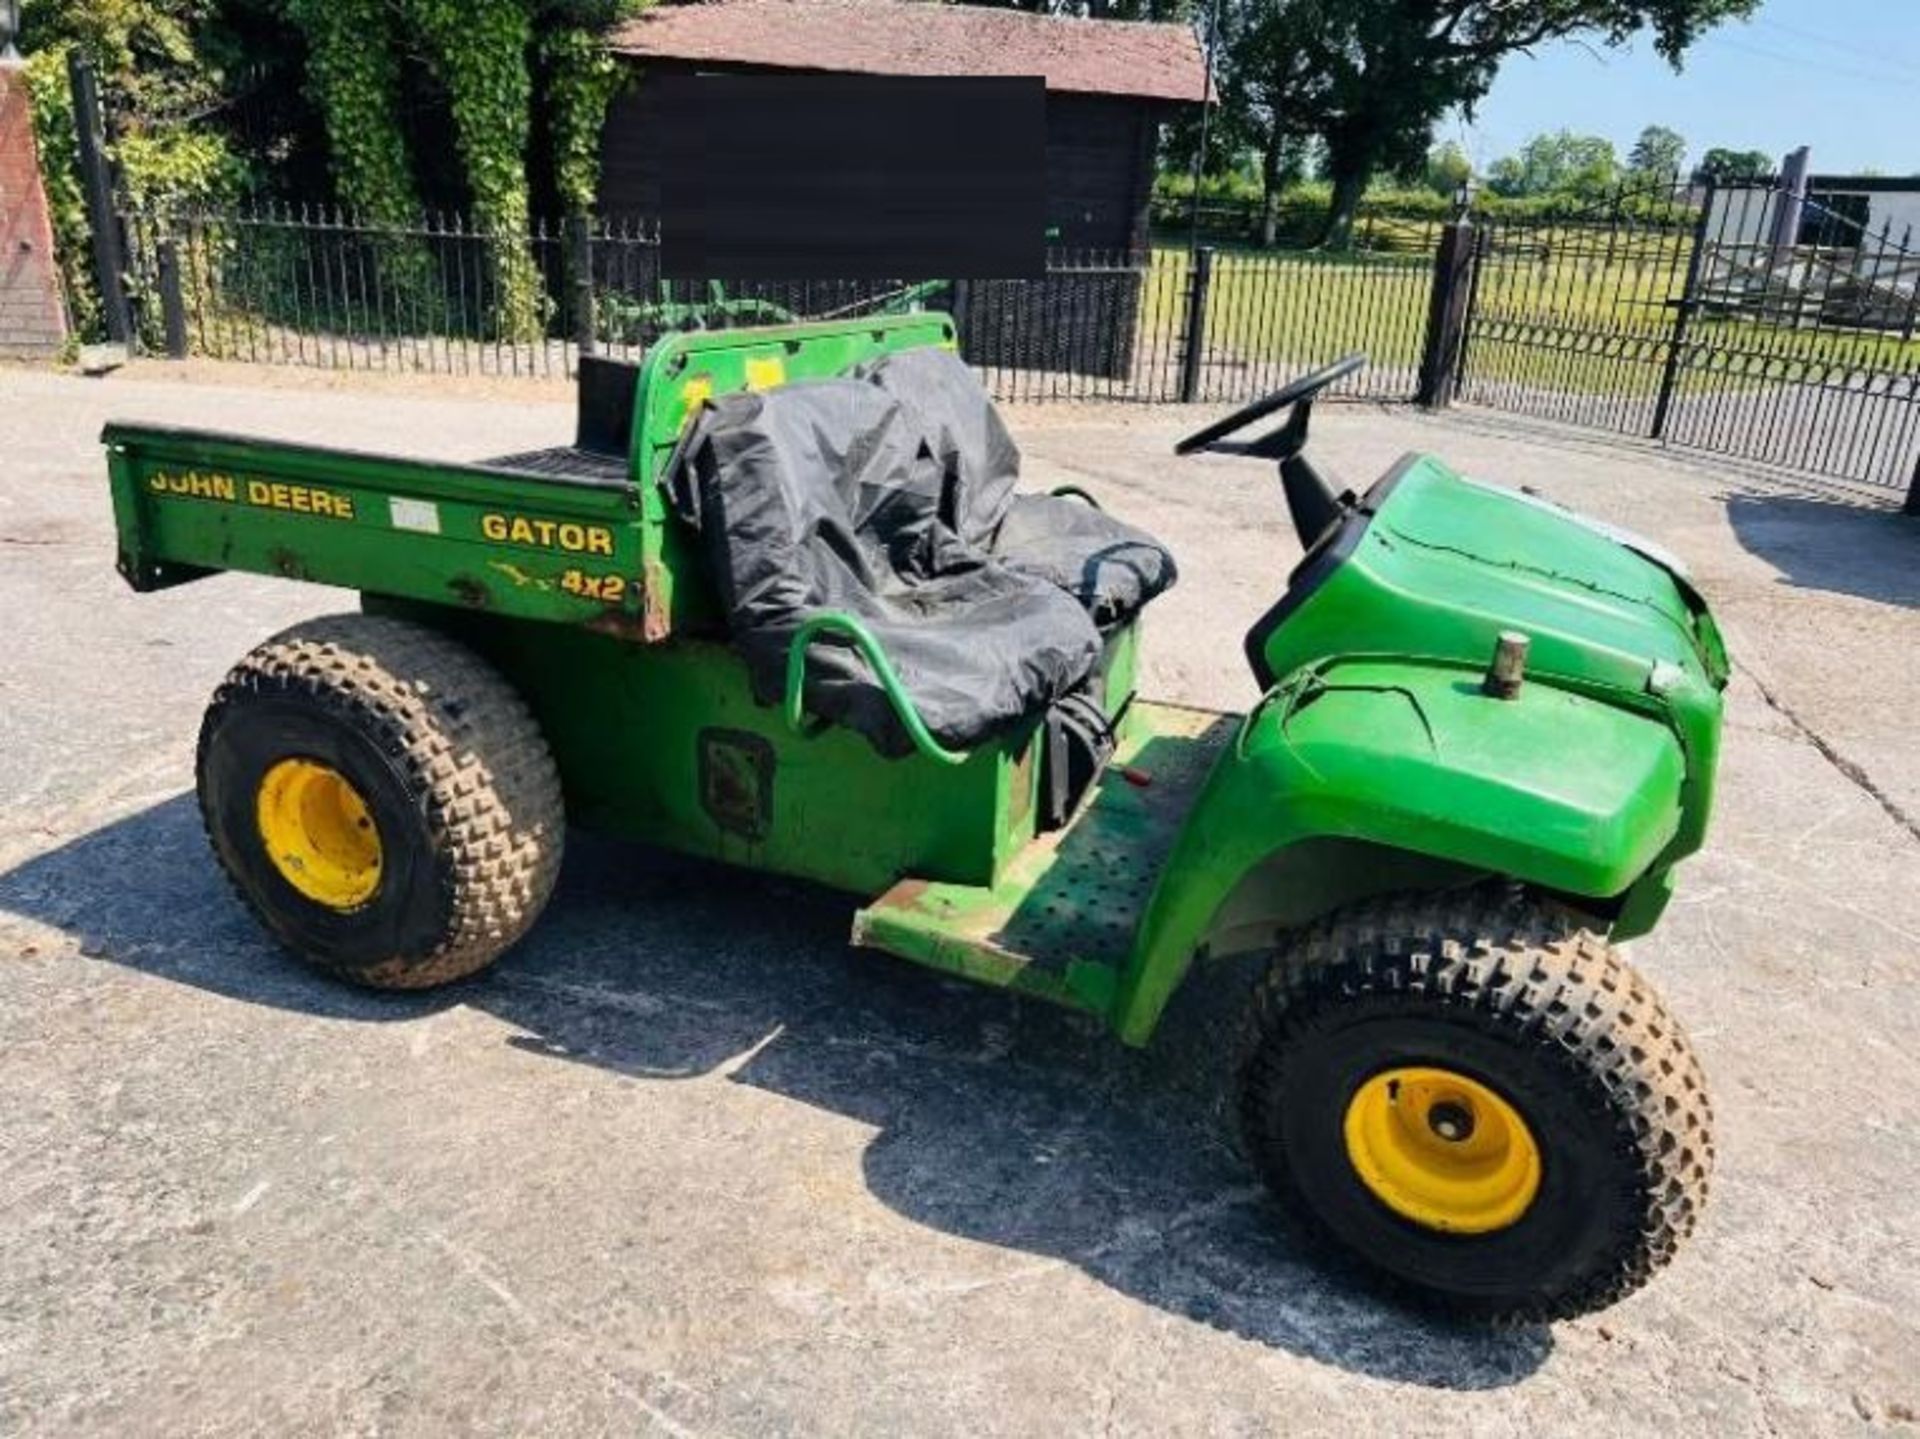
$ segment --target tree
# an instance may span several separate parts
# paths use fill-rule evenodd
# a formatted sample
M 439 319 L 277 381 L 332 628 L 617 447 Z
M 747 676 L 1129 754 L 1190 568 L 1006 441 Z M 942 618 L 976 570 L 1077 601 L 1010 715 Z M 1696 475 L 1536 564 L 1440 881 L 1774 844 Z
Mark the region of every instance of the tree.
M 1489 186 L 1498 194 L 1515 198 L 1549 195 L 1592 197 L 1603 193 L 1617 182 L 1620 167 L 1612 143 L 1601 136 L 1580 135 L 1563 130 L 1531 138 L 1516 156 L 1502 157 L 1489 170 Z
M 1760 0 L 1232 0 L 1237 33 L 1261 37 L 1257 53 L 1275 74 L 1264 87 L 1271 121 L 1294 134 L 1318 136 L 1324 144 L 1332 197 L 1322 242 L 1335 246 L 1347 243 L 1357 203 L 1375 173 L 1419 168 L 1438 120 L 1454 107 L 1470 108 L 1485 95 L 1503 59 L 1558 39 L 1583 38 L 1617 46 L 1643 30 L 1651 30 L 1657 51 L 1677 68 L 1690 45 L 1714 24 L 1753 13 Z
M 441 159 L 418 154 L 403 122 L 404 57 L 417 57 L 445 94 L 459 167 L 475 219 L 497 236 L 492 246 L 495 321 L 502 336 L 517 340 L 536 338 L 544 324 L 541 278 L 526 242 L 531 205 L 528 165 L 536 91 L 544 98 L 553 145 L 555 188 L 570 210 L 585 210 L 595 189 L 599 129 L 619 75 L 598 34 L 600 28 L 639 8 L 643 0 L 283 0 L 309 47 L 308 79 L 325 119 L 334 180 L 339 196 L 357 211 L 389 224 L 402 222 L 421 208 L 414 167 Z M 389 268 L 424 274 L 424 256 L 399 251 L 389 256 Z
M 1684 164 L 1686 149 L 1686 138 L 1670 128 L 1658 125 L 1650 125 L 1643 129 L 1628 155 L 1629 170 L 1638 176 L 1668 178 L 1679 174 Z
M 209 205 L 233 199 L 245 180 L 245 169 L 211 119 L 222 107 L 218 71 L 197 54 L 192 40 L 209 19 L 214 0 L 24 0 L 20 31 L 40 166 L 51 210 L 55 253 L 75 334 L 86 338 L 102 335 L 103 311 L 92 266 L 91 229 L 79 169 L 75 117 L 67 67 L 68 56 L 76 51 L 92 65 L 110 114 L 108 144 L 129 204 L 139 211 L 176 204 Z
M 1306 81 L 1286 25 L 1275 23 L 1276 12 L 1248 7 L 1222 8 L 1221 31 L 1213 46 L 1220 83 L 1220 105 L 1216 128 L 1220 139 L 1256 156 L 1262 197 L 1260 239 L 1270 246 L 1276 237 L 1279 197 L 1287 185 L 1299 179 L 1304 170 L 1309 133 L 1288 121 L 1281 111 L 1291 93 Z
M 1718 183 L 1773 174 L 1774 161 L 1766 152 L 1758 150 L 1734 150 L 1722 147 L 1712 147 L 1705 152 L 1697 172 L 1701 177 Z
M 177 202 L 208 203 L 234 196 L 243 179 L 239 165 L 210 119 L 221 109 L 220 75 L 195 50 L 194 37 L 214 13 L 214 0 L 28 0 L 22 7 L 22 37 L 41 74 L 64 86 L 65 56 L 76 48 L 93 67 L 111 115 L 110 142 L 130 203 L 140 209 Z
M 1423 175 L 1423 184 L 1435 193 L 1449 197 L 1454 196 L 1472 177 L 1472 165 L 1464 151 L 1456 142 L 1446 141 L 1429 151 Z

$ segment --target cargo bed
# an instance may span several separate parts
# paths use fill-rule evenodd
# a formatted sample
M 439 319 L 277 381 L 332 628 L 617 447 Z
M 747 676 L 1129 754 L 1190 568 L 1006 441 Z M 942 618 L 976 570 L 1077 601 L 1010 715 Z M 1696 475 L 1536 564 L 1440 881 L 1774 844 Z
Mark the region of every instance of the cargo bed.
M 944 316 L 920 314 L 871 320 L 673 335 L 651 349 L 639 366 L 584 358 L 578 442 L 469 464 L 422 461 L 340 448 L 275 442 L 215 431 L 113 423 L 106 430 L 122 574 L 136 590 L 156 590 L 226 570 L 274 575 L 520 619 L 578 624 L 645 641 L 664 640 L 677 630 L 712 630 L 716 614 L 701 562 L 683 528 L 671 520 L 657 484 L 690 414 L 708 396 L 833 375 L 895 349 L 955 343 L 952 322 Z
M 269 442 L 212 431 L 114 424 L 106 428 L 119 537 L 120 571 L 137 590 L 159 589 L 226 569 L 271 574 L 530 619 L 588 621 L 640 614 L 642 505 L 639 490 L 621 467 L 565 471 L 521 457 L 471 464 L 409 460 L 345 449 Z

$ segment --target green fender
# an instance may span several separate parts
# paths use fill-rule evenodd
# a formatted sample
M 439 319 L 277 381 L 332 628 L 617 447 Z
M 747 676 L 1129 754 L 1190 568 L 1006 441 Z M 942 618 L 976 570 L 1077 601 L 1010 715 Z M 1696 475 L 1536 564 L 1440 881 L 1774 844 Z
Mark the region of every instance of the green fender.
M 1621 895 L 1660 858 L 1680 829 L 1687 764 L 1678 736 L 1656 715 L 1530 677 L 1514 699 L 1483 694 L 1480 671 L 1445 662 L 1359 658 L 1321 664 L 1288 676 L 1249 714 L 1204 786 L 1166 862 L 1138 932 L 1112 1015 L 1117 1033 L 1132 1045 L 1146 1042 L 1199 947 L 1209 939 L 1230 902 L 1263 875 L 1283 903 L 1268 912 L 1294 924 L 1364 893 L 1496 874 L 1569 894 L 1609 899 Z

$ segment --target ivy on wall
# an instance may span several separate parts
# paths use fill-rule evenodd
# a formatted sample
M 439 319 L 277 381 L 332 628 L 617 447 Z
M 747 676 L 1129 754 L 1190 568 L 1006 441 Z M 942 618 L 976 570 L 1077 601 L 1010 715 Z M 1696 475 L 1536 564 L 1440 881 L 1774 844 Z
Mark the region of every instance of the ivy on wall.
M 571 213 L 586 213 L 593 208 L 599 183 L 601 134 L 611 102 L 628 73 L 609 52 L 597 28 L 573 24 L 551 30 L 544 36 L 540 50 L 547 77 L 549 118 L 554 154 L 554 184 L 561 203 Z
M 539 102 L 553 194 L 569 214 L 590 211 L 598 187 L 600 129 L 626 71 L 604 46 L 605 27 L 644 8 L 649 0 L 24 0 L 35 122 L 71 312 L 80 333 L 95 333 L 99 319 L 65 66 L 66 48 L 78 44 L 93 61 L 105 91 L 117 100 L 112 148 L 126 197 L 136 209 L 209 207 L 274 184 L 272 156 L 256 154 L 251 175 L 220 128 L 234 73 L 276 27 L 294 48 L 304 39 L 306 89 L 317 105 L 334 195 L 342 205 L 375 224 L 404 227 L 421 215 L 421 176 L 450 157 L 419 152 L 417 110 L 404 105 L 407 56 L 424 65 L 444 92 L 459 173 L 479 227 L 495 236 L 489 307 L 500 337 L 528 341 L 544 332 L 549 303 L 528 243 L 530 143 Z M 387 281 L 429 307 L 439 294 L 433 257 L 419 241 L 399 237 L 375 247 Z
M 398 35 L 386 0 L 287 0 L 287 13 L 308 41 L 308 84 L 321 103 L 336 193 L 345 205 L 374 222 L 400 225 L 416 218 L 420 208 L 412 176 L 406 140 L 399 121 Z
M 556 192 L 570 213 L 589 210 L 597 188 L 600 130 L 623 73 L 602 42 L 602 27 L 643 7 L 641 0 L 286 0 L 311 47 L 308 77 L 326 118 L 337 189 L 345 203 L 377 220 L 400 221 L 418 211 L 398 105 L 400 44 L 414 41 L 447 94 L 459 158 L 477 222 L 492 235 L 494 324 L 502 337 L 523 342 L 543 334 L 549 306 L 526 239 L 530 216 L 528 161 L 536 64 L 543 70 Z
M 533 23 L 525 0 L 401 0 L 405 14 L 425 42 L 429 62 L 448 92 L 459 152 L 479 223 L 496 237 L 489 250 L 493 265 L 495 323 L 503 339 L 526 341 L 545 333 L 545 298 L 528 244 L 529 206 L 526 159 L 531 120 L 532 83 L 528 62 Z

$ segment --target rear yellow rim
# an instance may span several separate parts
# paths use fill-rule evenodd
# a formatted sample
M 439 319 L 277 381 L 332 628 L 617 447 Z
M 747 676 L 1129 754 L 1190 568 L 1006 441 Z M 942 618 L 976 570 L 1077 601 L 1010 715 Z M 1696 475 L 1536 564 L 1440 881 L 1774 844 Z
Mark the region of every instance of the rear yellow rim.
M 1405 1067 L 1379 1073 L 1362 1085 L 1349 1103 L 1343 1125 L 1348 1160 L 1365 1186 L 1394 1212 L 1428 1229 L 1464 1234 L 1488 1233 L 1511 1226 L 1526 1213 L 1540 1189 L 1541 1163 L 1537 1143 L 1517 1110 L 1490 1087 L 1457 1072 L 1435 1067 Z
M 268 857 L 281 876 L 302 895 L 330 909 L 348 913 L 372 899 L 380 884 L 382 849 L 379 833 L 358 790 L 340 773 L 318 761 L 296 758 L 279 761 L 263 777 L 256 796 L 257 823 Z

